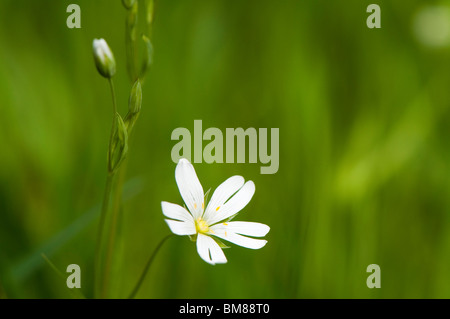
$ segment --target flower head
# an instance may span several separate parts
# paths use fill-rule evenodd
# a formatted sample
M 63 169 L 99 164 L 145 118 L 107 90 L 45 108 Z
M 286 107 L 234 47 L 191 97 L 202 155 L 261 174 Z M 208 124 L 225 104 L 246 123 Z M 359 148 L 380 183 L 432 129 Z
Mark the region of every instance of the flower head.
M 270 227 L 264 224 L 252 222 L 230 221 L 233 217 L 249 203 L 255 191 L 255 184 L 251 181 L 245 182 L 243 176 L 232 176 L 220 185 L 214 192 L 206 207 L 204 192 L 192 165 L 187 159 L 181 159 L 177 165 L 175 173 L 176 181 L 181 195 L 188 209 L 175 204 L 162 201 L 162 213 L 167 217 L 166 221 L 171 231 L 177 235 L 186 235 L 193 236 L 196 240 L 197 250 L 201 258 L 211 264 L 226 263 L 227 260 L 222 250 L 219 238 L 243 247 L 254 249 L 262 248 L 267 242 L 266 240 L 251 238 L 245 236 L 262 237 L 269 233 Z
M 95 63 L 98 71 L 101 75 L 107 78 L 112 78 L 116 71 L 116 64 L 114 56 L 107 43 L 104 39 L 93 39 L 93 51 Z

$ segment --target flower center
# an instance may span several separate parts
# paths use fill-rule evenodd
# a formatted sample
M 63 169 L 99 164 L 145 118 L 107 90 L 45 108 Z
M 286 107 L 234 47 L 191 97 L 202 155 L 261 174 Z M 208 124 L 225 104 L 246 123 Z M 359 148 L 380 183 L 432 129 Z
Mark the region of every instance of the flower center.
M 209 232 L 209 227 L 205 220 L 203 220 L 200 216 L 196 221 L 196 229 L 198 233 L 205 233 Z

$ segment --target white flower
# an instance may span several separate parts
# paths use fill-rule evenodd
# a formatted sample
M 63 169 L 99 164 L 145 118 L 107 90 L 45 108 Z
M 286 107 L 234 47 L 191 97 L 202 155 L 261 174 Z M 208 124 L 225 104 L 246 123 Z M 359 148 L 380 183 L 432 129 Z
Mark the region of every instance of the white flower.
M 179 190 L 188 210 L 176 204 L 162 201 L 162 210 L 164 215 L 171 219 L 165 219 L 172 232 L 177 235 L 185 235 L 196 236 L 197 251 L 202 259 L 211 264 L 226 263 L 227 261 L 217 238 L 223 239 L 234 244 L 253 249 L 259 249 L 266 245 L 266 240 L 250 238 L 245 236 L 262 237 L 269 233 L 270 227 L 264 224 L 252 222 L 230 221 L 235 215 L 249 203 L 255 191 L 255 184 L 251 181 L 245 182 L 243 176 L 234 176 L 229 178 L 218 187 L 213 194 L 205 210 L 205 202 L 204 193 L 193 166 L 187 159 L 181 159 L 177 165 L 175 173 L 176 180 Z
M 93 39 L 93 47 L 94 59 L 98 72 L 103 76 L 107 78 L 111 78 L 115 74 L 116 70 L 116 64 L 114 56 L 106 41 L 103 39 Z

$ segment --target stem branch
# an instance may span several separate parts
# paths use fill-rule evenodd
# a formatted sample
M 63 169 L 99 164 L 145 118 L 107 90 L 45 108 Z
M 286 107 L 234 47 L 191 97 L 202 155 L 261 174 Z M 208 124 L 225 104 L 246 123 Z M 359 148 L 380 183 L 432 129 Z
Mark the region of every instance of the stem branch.
M 161 240 L 157 247 L 156 247 L 147 263 L 141 276 L 135 287 L 131 293 L 128 299 L 133 299 L 140 288 L 149 270 L 152 263 L 158 252 L 166 240 L 173 236 L 173 234 L 169 234 Z

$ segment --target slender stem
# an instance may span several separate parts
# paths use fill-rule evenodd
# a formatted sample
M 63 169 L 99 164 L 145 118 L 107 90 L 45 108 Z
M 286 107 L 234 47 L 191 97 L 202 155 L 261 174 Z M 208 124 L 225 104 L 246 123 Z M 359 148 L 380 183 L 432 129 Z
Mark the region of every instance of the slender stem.
M 156 247 L 147 263 L 141 276 L 135 287 L 131 293 L 128 299 L 133 299 L 140 288 L 147 274 L 152 263 L 158 252 L 166 240 L 173 236 L 173 234 L 169 234 L 161 240 L 157 247 Z
M 126 30 L 126 35 L 125 41 L 126 45 L 127 63 L 127 69 L 130 79 L 131 83 L 134 83 L 136 77 L 135 72 L 135 60 L 134 55 L 135 57 L 134 43 L 132 39 L 132 35 L 129 33 L 133 31 Z
M 104 264 L 103 277 L 104 277 L 103 282 L 101 294 L 101 298 L 106 298 L 107 291 L 109 284 L 108 280 L 110 276 L 113 253 L 115 245 L 115 241 L 117 233 L 119 216 L 120 212 L 120 208 L 122 195 L 123 183 L 125 178 L 126 166 L 126 162 L 124 162 L 120 168 L 119 167 L 118 176 L 113 194 L 113 203 L 111 213 L 111 217 L 110 230 L 106 247 L 105 266 Z
M 64 275 L 44 253 L 41 253 L 41 256 L 47 263 L 63 281 L 66 281 L 66 275 Z M 69 288 L 70 295 L 71 293 L 74 298 L 82 299 L 86 299 L 86 298 L 83 294 L 79 288 L 73 289 L 71 289 Z
M 135 82 L 138 76 L 136 68 L 137 64 L 137 53 L 136 42 L 137 36 L 138 10 L 139 8 L 137 0 L 133 5 L 128 11 L 126 19 L 125 41 L 126 49 L 127 67 L 131 82 L 131 84 Z
M 112 144 L 113 140 L 116 123 L 117 106 L 114 85 L 111 77 L 108 80 L 112 96 L 113 110 L 112 128 L 111 128 L 108 151 L 108 172 L 103 200 L 102 205 L 101 215 L 100 219 L 95 253 L 95 263 L 94 267 L 95 279 L 94 283 L 95 287 L 94 293 L 98 297 L 101 283 L 101 278 L 100 274 L 101 270 L 101 254 L 102 240 L 107 216 L 109 208 L 109 204 L 110 200 L 113 182 L 115 174 L 111 174 L 109 171 L 109 163 L 111 159 L 109 150 Z
M 116 98 L 114 86 L 112 78 L 108 78 L 112 97 L 113 106 L 113 110 L 112 127 L 110 133 L 109 145 L 108 150 L 108 162 L 107 164 L 108 168 L 108 172 L 111 173 L 110 171 L 110 167 L 112 159 L 111 157 L 112 155 L 110 151 L 113 143 L 114 134 L 116 130 L 117 122 L 116 120 L 117 108 Z
M 108 212 L 113 180 L 114 175 L 108 174 L 105 189 L 99 225 L 97 239 L 95 254 L 95 295 L 98 296 L 100 287 L 101 259 L 101 250 L 103 234 L 105 226 L 106 217 Z
M 112 78 L 107 79 L 109 80 L 110 87 L 113 101 L 113 116 L 114 114 L 114 117 L 117 112 L 117 106 L 115 92 L 114 86 Z

